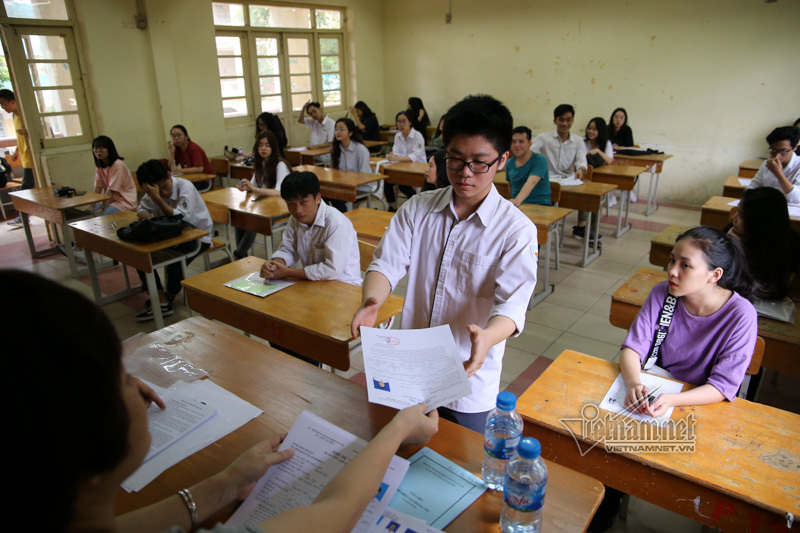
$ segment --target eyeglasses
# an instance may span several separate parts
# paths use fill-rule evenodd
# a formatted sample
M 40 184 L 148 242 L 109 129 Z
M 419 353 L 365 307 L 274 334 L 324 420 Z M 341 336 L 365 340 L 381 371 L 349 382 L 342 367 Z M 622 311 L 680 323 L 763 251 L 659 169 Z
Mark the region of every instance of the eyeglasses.
M 490 162 L 476 161 L 469 161 L 469 162 L 459 158 L 449 157 L 445 157 L 445 164 L 448 169 L 457 170 L 461 170 L 467 165 L 472 173 L 479 174 L 488 172 L 491 166 L 495 164 L 503 156 L 501 155 L 497 157 L 497 158 Z
M 785 149 L 780 149 L 782 150 L 773 149 L 769 149 L 769 153 L 772 155 L 785 154 L 787 154 L 794 151 L 793 149 L 789 148 Z

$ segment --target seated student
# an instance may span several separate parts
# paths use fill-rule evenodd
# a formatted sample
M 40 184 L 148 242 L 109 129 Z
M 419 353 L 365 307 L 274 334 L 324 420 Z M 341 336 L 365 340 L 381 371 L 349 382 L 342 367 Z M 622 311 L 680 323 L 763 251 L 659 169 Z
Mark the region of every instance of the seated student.
M 587 169 L 586 152 L 583 140 L 577 135 L 570 132 L 574 119 L 574 107 L 568 104 L 561 104 L 554 109 L 554 123 L 557 129 L 553 132 L 540 134 L 534 140 L 530 150 L 546 157 L 548 162 L 549 177 L 551 181 L 558 181 L 569 178 L 583 179 Z M 573 237 L 580 239 L 585 238 L 587 213 L 579 210 L 578 217 L 578 225 L 573 227 Z M 595 237 L 594 229 L 588 237 L 593 241 Z M 602 240 L 602 235 L 598 234 L 597 238 Z
M 439 409 L 440 416 L 479 432 L 484 431 L 487 413 L 494 407 L 499 389 L 505 339 L 520 334 L 525 324 L 525 313 L 536 282 L 537 231 L 529 219 L 500 196 L 493 184 L 495 173 L 504 167 L 511 142 L 512 116 L 504 105 L 489 95 L 465 97 L 448 111 L 443 135 L 447 152 L 446 167 L 451 186 L 413 196 L 396 214 L 375 253 L 363 285 L 363 299 L 351 322 L 352 335 L 357 338 L 360 326 L 374 327 L 380 307 L 400 280 L 408 276 L 401 322 L 402 329 L 425 328 L 446 324 L 450 326 L 473 391 L 470 395 Z
M 615 109 L 612 113 L 608 126 L 609 139 L 612 144 L 614 149 L 625 147 L 630 147 L 634 145 L 632 130 L 627 124 L 628 120 L 627 111 L 621 107 Z
M 551 193 L 547 160 L 544 156 L 530 151 L 532 143 L 532 133 L 530 129 L 524 126 L 517 126 L 513 131 L 511 150 L 514 155 L 510 157 L 506 165 L 506 179 L 511 185 L 511 202 L 518 207 L 523 203 L 543 205 L 551 205 Z
M 768 187 L 762 187 L 755 189 L 745 189 L 737 210 L 727 232 L 738 239 L 743 245 L 750 272 L 760 286 L 755 292 L 754 296 L 761 299 L 779 300 L 789 295 L 790 287 L 794 277 L 800 273 L 800 234 L 792 230 L 785 197 L 781 191 Z
M 612 144 L 608 137 L 608 130 L 605 121 L 600 117 L 595 117 L 590 120 L 585 129 L 586 134 L 584 141 L 587 157 L 587 162 L 596 168 L 605 165 L 609 165 L 613 163 L 614 155 Z
M 256 136 L 260 133 L 266 131 L 271 131 L 275 136 L 277 140 L 277 148 L 280 158 L 284 159 L 285 157 L 284 151 L 288 144 L 288 142 L 284 127 L 280 119 L 274 114 L 267 112 L 263 112 L 256 118 Z
M 408 102 L 407 110 L 409 113 L 409 118 L 411 121 L 412 127 L 422 135 L 426 143 L 428 138 L 427 131 L 427 127 L 430 126 L 430 118 L 427 113 L 421 99 L 417 97 L 409 97 Z
M 182 178 L 171 176 L 166 167 L 158 160 L 150 160 L 137 167 L 137 178 L 144 193 L 137 208 L 137 217 L 142 220 L 149 219 L 155 216 L 169 216 L 175 214 L 182 214 L 184 219 L 197 228 L 209 233 L 200 239 L 200 249 L 196 254 L 186 259 L 186 265 L 190 264 L 198 255 L 210 247 L 213 224 L 206 206 L 199 193 L 192 183 Z M 163 288 L 158 273 L 154 272 L 155 280 L 159 291 L 162 291 L 166 302 L 161 303 L 162 316 L 170 316 L 173 312 L 172 303 L 182 287 L 183 275 L 180 262 L 176 262 L 165 267 L 166 275 L 166 289 Z M 137 315 L 137 320 L 141 322 L 153 319 L 152 303 L 148 301 L 144 312 Z M 196 243 L 191 241 L 170 248 L 178 252 L 188 253 L 196 248 Z M 137 271 L 142 282 L 143 290 L 147 291 L 144 271 Z
M 339 170 L 366 173 L 372 173 L 368 150 L 364 145 L 360 134 L 353 120 L 346 118 L 340 118 L 335 122 L 334 139 L 331 155 L 331 167 Z M 346 202 L 340 200 L 324 199 L 341 212 L 346 212 L 347 208 Z M 366 192 L 375 190 L 373 183 L 357 187 L 358 192 Z
M 178 173 L 189 174 L 193 173 L 214 174 L 214 171 L 206 154 L 202 148 L 191 140 L 186 129 L 183 125 L 178 124 L 172 127 L 171 132 L 172 141 L 167 143 L 170 156 L 168 161 L 173 173 Z M 199 191 L 203 192 L 209 190 L 213 185 L 214 179 L 201 182 L 195 182 L 194 185 Z
M 445 118 L 444 114 L 440 119 L 437 128 L 428 143 L 428 146 L 435 148 L 442 149 L 444 148 L 442 136 L 441 137 Z
M 434 190 L 450 186 L 445 163 L 446 151 L 442 149 L 437 151 L 430 157 L 428 165 L 425 172 L 425 183 L 422 189 L 424 191 Z
M 398 132 L 395 136 L 392 152 L 387 155 L 387 159 L 392 162 L 398 162 L 402 161 L 411 162 L 418 162 L 422 163 L 426 162 L 425 146 L 425 142 L 420 132 L 413 128 L 410 111 L 401 111 L 396 116 L 396 125 Z M 396 195 L 394 185 L 388 184 L 384 191 L 391 211 L 397 211 Z M 399 189 L 410 199 L 416 192 L 412 187 L 403 185 Z
M 378 120 L 375 114 L 364 101 L 358 101 L 355 105 L 350 108 L 350 113 L 355 124 L 364 140 L 377 141 L 381 141 L 380 128 Z M 381 147 L 376 145 L 372 151 L 380 151 Z
M 782 191 L 788 204 L 796 205 L 800 204 L 800 175 L 800 157 L 794 151 L 800 140 L 800 128 L 789 126 L 775 128 L 766 138 L 771 157 L 764 162 L 752 180 L 748 188 L 771 187 Z
M 254 173 L 251 180 L 241 180 L 237 186 L 239 190 L 253 193 L 251 200 L 265 196 L 279 196 L 282 181 L 290 172 L 289 166 L 279 155 L 278 150 L 272 148 L 279 145 L 276 135 L 271 131 L 263 131 L 258 134 L 253 148 L 254 154 Z M 236 248 L 233 253 L 237 260 L 246 257 L 256 238 L 256 232 L 243 230 L 239 228 L 234 228 L 235 234 Z
M 176 492 L 161 501 L 122 515 L 116 515 L 114 505 L 120 484 L 141 466 L 151 442 L 147 421 L 147 408 L 153 400 L 163 408 L 163 403 L 151 389 L 125 372 L 119 338 L 107 315 L 84 296 L 53 281 L 26 272 L 9 270 L 0 272 L 0 281 L 8 298 L 14 298 L 21 310 L 6 317 L 3 322 L 19 334 L 6 339 L 10 353 L 24 353 L 29 356 L 9 358 L 6 368 L 18 377 L 34 371 L 36 379 L 13 379 L 3 386 L 6 398 L 26 398 L 9 413 L 9 423 L 19 431 L 9 449 L 21 469 L 12 475 L 14 486 L 24 497 L 14 498 L 14 509 L 27 531 L 190 531 L 228 506 L 244 499 L 271 466 L 291 458 L 295 450 L 275 451 L 286 434 L 277 434 L 249 449 L 220 472 L 189 487 L 175 487 Z M 424 403 L 400 411 L 324 488 L 311 505 L 289 509 L 255 527 L 235 527 L 218 524 L 213 530 L 218 533 L 273 531 L 350 531 L 374 497 L 393 455 L 400 445 L 425 445 L 438 430 L 438 417 L 435 409 L 426 417 Z M 48 324 L 48 335 L 42 335 L 39 322 L 29 320 L 34 315 Z M 86 408 L 86 391 L 91 393 L 91 408 Z
M 800 128 L 800 118 L 799 118 L 794 122 L 793 127 L 798 128 Z M 800 142 L 798 142 L 795 152 L 795 154 L 800 156 Z
M 332 119 L 323 112 L 320 103 L 309 100 L 303 107 L 298 117 L 298 123 L 305 125 L 307 129 L 311 131 L 308 146 L 308 148 L 317 148 L 328 147 L 333 140 L 335 123 Z M 304 116 L 308 113 L 308 117 Z
M 94 181 L 94 192 L 111 196 L 105 209 L 100 213 L 100 208 L 102 204 L 98 204 L 95 210 L 97 214 L 102 215 L 124 211 L 130 211 L 136 209 L 137 194 L 135 184 L 132 176 L 122 157 L 118 153 L 112 140 L 106 136 L 99 136 L 92 141 L 92 150 L 96 169 Z

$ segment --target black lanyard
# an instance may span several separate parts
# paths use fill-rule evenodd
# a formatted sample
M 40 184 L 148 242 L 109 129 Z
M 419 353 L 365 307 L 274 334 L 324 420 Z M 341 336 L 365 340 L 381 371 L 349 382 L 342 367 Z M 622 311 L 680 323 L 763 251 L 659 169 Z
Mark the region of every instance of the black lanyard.
M 654 333 L 653 341 L 649 356 L 642 365 L 642 370 L 648 370 L 656 364 L 659 354 L 661 344 L 665 341 L 677 305 L 678 299 L 667 292 L 667 294 L 661 309 Z

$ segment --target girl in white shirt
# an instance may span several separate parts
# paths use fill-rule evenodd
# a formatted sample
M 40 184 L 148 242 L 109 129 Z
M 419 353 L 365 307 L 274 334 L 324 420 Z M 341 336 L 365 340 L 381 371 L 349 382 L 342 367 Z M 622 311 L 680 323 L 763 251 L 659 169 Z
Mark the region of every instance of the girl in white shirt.
M 586 135 L 584 140 L 586 149 L 587 159 L 594 155 L 593 159 L 597 162 L 602 161 L 602 164 L 612 164 L 614 157 L 612 144 L 608 138 L 608 128 L 603 118 L 595 117 L 590 120 L 586 127 Z M 600 166 L 589 161 L 595 167 Z
M 280 158 L 278 149 L 279 145 L 276 135 L 271 131 L 263 131 L 257 135 L 254 147 L 254 173 L 251 180 L 241 180 L 237 186 L 239 190 L 253 193 L 251 201 L 264 196 L 280 196 L 280 187 L 283 180 L 290 172 L 289 166 Z M 255 232 L 235 228 L 236 247 L 234 254 L 236 259 L 247 257 L 248 250 L 252 247 L 256 237 Z
M 412 128 L 412 118 L 410 112 L 406 111 L 401 111 L 396 116 L 396 125 L 398 132 L 395 136 L 392 152 L 388 154 L 387 159 L 392 162 L 398 162 L 402 161 L 426 163 L 425 144 L 424 138 L 421 133 Z M 390 211 L 396 211 L 397 207 L 396 196 L 393 185 L 385 188 L 386 199 L 390 207 Z M 409 198 L 417 193 L 411 186 L 400 186 L 401 191 Z
M 332 168 L 344 171 L 367 173 L 372 173 L 369 158 L 369 151 L 363 143 L 361 135 L 353 120 L 349 118 L 340 118 L 335 122 L 334 137 L 331 155 Z M 347 212 L 347 204 L 343 201 L 324 198 L 325 202 L 330 204 L 341 212 Z M 357 190 L 361 192 L 371 191 L 375 188 L 371 183 L 363 186 L 359 186 Z

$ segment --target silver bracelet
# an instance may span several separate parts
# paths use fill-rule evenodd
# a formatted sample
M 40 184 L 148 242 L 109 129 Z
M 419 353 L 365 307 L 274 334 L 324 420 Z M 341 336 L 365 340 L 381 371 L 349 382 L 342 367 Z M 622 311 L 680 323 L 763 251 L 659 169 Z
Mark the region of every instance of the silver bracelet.
M 191 521 L 191 529 L 194 529 L 198 524 L 197 506 L 196 505 L 189 490 L 187 489 L 182 489 L 178 491 L 178 495 L 181 497 L 185 504 L 189 513 Z

